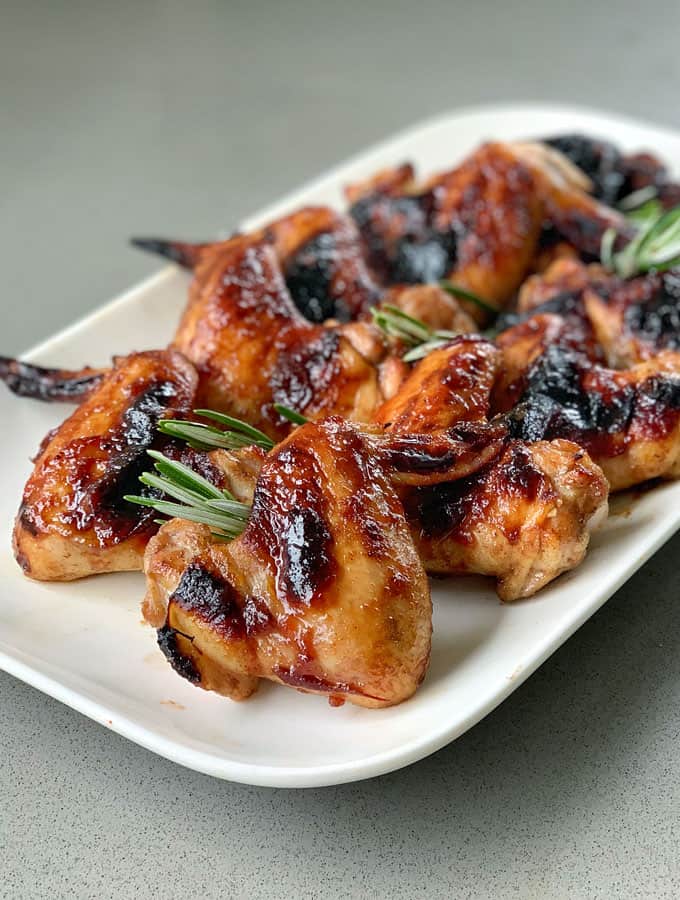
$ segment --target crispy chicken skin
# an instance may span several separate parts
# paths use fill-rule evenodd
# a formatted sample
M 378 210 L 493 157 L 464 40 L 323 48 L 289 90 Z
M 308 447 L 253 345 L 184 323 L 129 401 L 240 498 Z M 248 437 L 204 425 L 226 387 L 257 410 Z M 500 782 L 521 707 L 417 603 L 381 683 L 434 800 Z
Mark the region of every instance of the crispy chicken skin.
M 384 397 L 378 361 L 388 353 L 388 346 L 377 329 L 365 322 L 323 326 L 309 323 L 294 306 L 274 251 L 268 244 L 237 237 L 202 259 L 190 290 L 189 301 L 172 344 L 196 366 L 199 374 L 198 405 L 217 409 L 246 420 L 278 439 L 289 431 L 289 424 L 277 414 L 273 404 L 280 403 L 314 419 L 332 412 L 356 421 L 368 421 Z
M 495 577 L 499 596 L 506 602 L 529 596 L 559 575 L 579 564 L 585 553 L 592 528 L 606 515 L 608 488 L 603 472 L 579 446 L 564 440 L 535 443 L 511 440 L 473 475 L 400 491 L 416 546 L 427 571 L 433 574 L 475 573 Z M 378 418 L 387 430 L 407 433 L 413 429 L 427 431 L 428 420 L 440 428 L 470 428 L 464 419 L 484 420 L 489 413 L 494 383 L 501 373 L 501 351 L 482 338 L 459 338 L 446 347 L 433 352 L 419 362 L 395 396 L 378 411 Z M 453 388 L 453 399 L 447 392 Z
M 271 245 L 281 266 L 293 302 L 307 320 L 318 323 L 330 318 L 348 322 L 367 312 L 379 299 L 380 292 L 363 259 L 359 234 L 352 219 L 327 207 L 303 207 L 252 232 L 249 236 L 253 242 L 261 241 Z M 194 244 L 159 239 L 135 238 L 134 245 L 166 257 L 187 268 L 196 269 L 207 256 L 231 244 L 233 238 L 224 241 Z
M 495 577 L 499 597 L 506 602 L 530 596 L 562 573 L 576 567 L 584 558 L 592 528 L 606 514 L 608 487 L 602 472 L 585 451 L 571 442 L 560 440 L 527 444 L 516 440 L 508 443 L 501 455 L 479 473 L 458 481 L 413 490 L 404 501 L 418 551 L 427 572 L 440 574 L 475 573 Z
M 572 341 L 568 325 L 558 315 L 538 314 L 531 319 L 505 332 L 499 340 L 505 363 L 504 374 L 493 394 L 494 411 L 507 411 L 511 434 L 526 441 L 560 438 L 574 441 L 587 450 L 595 462 L 603 468 L 613 492 L 653 478 L 677 478 L 680 474 L 680 353 L 665 350 L 650 359 L 624 370 L 615 370 L 595 363 Z M 533 331 L 531 341 L 526 335 Z
M 13 535 L 15 555 L 25 573 L 33 579 L 66 581 L 97 573 L 138 569 L 150 534 L 156 530 L 153 511 L 125 502 L 124 494 L 139 491 L 138 477 L 148 466 L 147 449 L 164 447 L 166 442 L 155 430 L 158 419 L 177 412 L 186 413 L 192 408 L 197 379 L 193 366 L 175 351 L 150 351 L 116 359 L 113 369 L 104 377 L 95 391 L 42 444 L 23 494 Z
M 497 376 L 500 352 L 485 339 L 461 337 L 419 361 L 394 398 L 378 410 L 376 426 L 360 426 L 363 438 L 376 459 L 381 460 L 406 509 L 413 538 L 427 571 L 436 574 L 480 573 L 496 578 L 499 596 L 506 601 L 527 597 L 582 560 L 593 526 L 606 514 L 608 486 L 602 472 L 579 447 L 565 440 L 530 444 L 517 440 L 509 441 L 503 422 L 486 423 L 494 380 Z M 243 467 L 238 466 L 242 451 L 210 454 L 213 464 L 222 471 L 226 486 L 241 499 L 251 501 L 263 453 L 249 451 Z
M 431 605 L 428 582 L 414 546 L 399 499 L 379 460 L 357 429 L 337 418 L 300 427 L 265 458 L 255 489 L 253 510 L 244 534 L 228 544 L 215 541 L 206 527 L 172 519 L 150 542 L 145 557 L 147 593 L 143 609 L 145 617 L 158 630 L 159 644 L 176 671 L 196 684 L 234 699 L 244 699 L 254 692 L 261 677 L 305 691 L 327 695 L 334 704 L 346 700 L 365 707 L 391 706 L 411 696 L 424 676 L 429 662 L 431 634 Z
M 498 373 L 501 355 L 491 342 L 478 336 L 469 335 L 457 338 L 444 347 L 435 350 L 419 361 L 394 395 L 376 410 L 374 421 L 393 432 L 427 432 L 444 428 L 463 421 L 470 422 L 485 419 L 489 412 L 490 394 Z
M 551 312 L 570 317 L 573 325 L 579 317 L 584 330 L 602 350 L 602 357 L 613 368 L 624 368 L 650 358 L 663 349 L 680 350 L 680 271 L 673 269 L 663 273 L 651 273 L 625 280 L 611 274 L 598 265 L 586 265 L 576 260 L 560 260 L 549 267 L 544 274 L 530 277 L 522 286 L 518 300 L 518 312 L 522 318 L 543 312 Z
M 352 213 L 362 234 L 367 260 L 379 280 L 386 284 L 435 281 L 447 277 L 501 309 L 513 295 L 534 263 L 543 227 L 547 224 L 578 253 L 597 257 L 603 232 L 612 225 L 625 235 L 628 229 L 624 218 L 589 195 L 593 183 L 563 155 L 540 143 L 522 142 L 504 143 L 496 142 L 483 145 L 453 170 L 434 177 L 421 186 L 415 186 L 411 167 L 405 166 L 379 173 L 375 177 L 346 190 Z M 484 318 L 479 309 L 469 306 L 468 311 L 478 320 Z
M 407 167 L 381 173 L 376 179 L 348 188 L 347 193 L 352 202 L 351 212 L 363 237 L 367 261 L 379 280 L 386 284 L 432 282 L 447 277 L 499 307 L 511 297 L 527 271 L 536 246 L 542 222 L 542 203 L 530 170 L 507 145 L 496 143 L 482 146 L 455 169 L 431 179 L 419 188 L 414 188 Z M 477 319 L 480 309 L 470 306 L 469 312 Z

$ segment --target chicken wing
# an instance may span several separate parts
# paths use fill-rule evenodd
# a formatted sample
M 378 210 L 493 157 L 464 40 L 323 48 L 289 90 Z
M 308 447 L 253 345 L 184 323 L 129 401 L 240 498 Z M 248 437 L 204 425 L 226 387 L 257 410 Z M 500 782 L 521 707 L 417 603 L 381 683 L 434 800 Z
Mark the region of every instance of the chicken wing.
M 229 544 L 214 541 L 207 527 L 173 519 L 149 542 L 145 562 L 147 593 L 143 608 L 145 617 L 158 631 L 159 645 L 177 672 L 195 684 L 238 700 L 250 696 L 262 677 L 307 692 L 326 694 L 334 705 L 345 700 L 361 706 L 382 707 L 410 698 L 425 675 L 429 659 L 431 634 L 431 603 L 426 575 L 414 547 L 400 501 L 381 464 L 356 428 L 337 419 L 300 427 L 265 458 L 255 489 L 252 512 L 244 534 Z
M 326 207 L 304 207 L 248 234 L 253 243 L 261 241 L 271 245 L 282 268 L 287 287 L 294 304 L 308 321 L 319 323 L 331 318 L 344 322 L 353 320 L 369 310 L 379 300 L 380 292 L 363 259 L 359 234 L 352 219 Z M 193 244 L 159 239 L 135 238 L 132 242 L 135 246 L 160 254 L 187 268 L 196 269 L 205 257 L 229 245 L 233 238 L 219 242 Z
M 602 347 L 601 358 L 614 368 L 626 367 L 645 360 L 666 349 L 680 350 L 680 270 L 674 269 L 661 273 L 651 273 L 629 279 L 619 278 L 597 265 L 585 265 L 575 259 L 554 262 L 544 273 L 527 278 L 520 291 L 518 302 L 518 315 L 506 317 L 505 324 L 512 324 L 534 315 L 548 312 L 570 317 L 572 328 L 580 321 L 583 339 Z M 594 360 L 593 346 L 588 353 Z
M 378 330 L 368 323 L 317 326 L 304 319 L 293 303 L 276 256 L 270 244 L 237 237 L 205 257 L 199 265 L 191 287 L 189 301 L 172 344 L 196 366 L 199 374 L 198 404 L 225 412 L 246 420 L 276 438 L 287 434 L 290 424 L 275 411 L 275 403 L 287 406 L 310 418 L 332 413 L 357 421 L 369 421 L 376 407 L 384 398 L 380 367 L 390 348 Z M 403 376 L 407 368 L 393 359 L 391 383 Z
M 562 573 L 576 567 L 584 557 L 592 530 L 606 514 L 608 489 L 603 473 L 583 449 L 568 441 L 557 440 L 527 444 L 521 441 L 511 441 L 499 456 L 480 472 L 462 480 L 416 489 L 404 497 L 405 509 L 413 531 L 416 546 L 427 572 L 443 574 L 481 574 L 495 578 L 498 596 L 506 602 L 530 596 Z
M 565 440 L 529 444 L 513 439 L 470 476 L 399 491 L 418 551 L 428 572 L 435 574 L 478 573 L 496 578 L 498 595 L 506 602 L 529 596 L 562 573 L 581 563 L 593 528 L 606 516 L 608 488 L 603 472 L 581 448 Z M 470 427 L 463 419 L 483 421 L 489 413 L 495 380 L 506 375 L 501 366 L 502 351 L 483 339 L 460 338 L 421 360 L 394 397 L 378 410 L 376 418 L 388 430 L 406 434 L 412 429 L 426 432 L 428 420 L 440 429 Z
M 680 353 L 667 350 L 626 370 L 614 370 L 595 364 L 579 351 L 556 341 L 549 345 L 528 367 L 521 378 L 521 389 L 509 390 L 508 395 L 519 400 L 509 417 L 512 435 L 527 441 L 560 438 L 571 440 L 587 450 L 595 462 L 602 467 L 612 491 L 620 490 L 652 478 L 676 478 L 680 476 Z
M 42 444 L 26 486 L 14 529 L 14 551 L 17 559 L 27 576 L 40 580 L 71 580 L 95 573 L 139 569 L 148 537 L 156 530 L 152 511 L 125 502 L 124 495 L 138 489 L 138 477 L 147 467 L 147 448 L 167 448 L 167 440 L 156 432 L 156 422 L 165 416 L 188 412 L 192 408 L 197 381 L 193 367 L 176 351 L 136 353 L 116 360 L 114 367 L 100 382 L 95 391 Z
M 410 178 L 390 180 L 385 172 L 378 180 L 348 189 L 353 202 L 350 212 L 362 233 L 368 264 L 385 284 L 431 282 L 447 277 L 499 307 L 514 293 L 527 271 L 536 246 L 543 218 L 543 205 L 536 189 L 536 181 L 530 170 L 507 145 L 497 143 L 484 145 L 454 170 L 431 179 L 415 191 Z M 480 310 L 471 306 L 469 313 L 478 318 Z

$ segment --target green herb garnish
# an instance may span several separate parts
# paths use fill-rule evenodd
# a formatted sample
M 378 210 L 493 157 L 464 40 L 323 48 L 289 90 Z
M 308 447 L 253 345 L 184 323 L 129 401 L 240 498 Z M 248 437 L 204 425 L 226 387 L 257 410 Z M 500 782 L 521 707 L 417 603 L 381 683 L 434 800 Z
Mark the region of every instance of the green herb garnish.
M 301 425 L 305 424 L 309 421 L 308 418 L 294 410 L 275 402 L 274 408 L 278 414 L 290 422 L 295 425 Z
M 439 286 L 454 297 L 468 301 L 474 304 L 486 312 L 494 316 L 498 314 L 499 310 L 487 301 L 475 294 L 463 288 L 448 280 L 443 280 L 439 282 Z
M 674 267 L 680 265 L 680 205 L 665 212 L 657 199 L 650 199 L 630 213 L 626 218 L 636 230 L 635 236 L 618 252 L 613 251 L 618 234 L 617 230 L 612 228 L 606 230 L 602 238 L 600 255 L 602 264 L 622 278 L 630 278 L 638 274 L 651 271 L 662 272 Z
M 397 307 L 390 305 L 380 307 L 374 307 L 371 311 L 375 323 L 385 334 L 399 339 L 411 348 L 403 356 L 404 362 L 412 362 L 422 358 L 435 349 L 444 345 L 461 333 L 445 330 L 433 330 L 422 321 L 408 315 Z
M 250 513 L 250 506 L 236 500 L 230 492 L 218 488 L 188 466 L 168 458 L 158 451 L 148 450 L 148 454 L 154 461 L 155 472 L 147 472 L 140 476 L 141 483 L 172 498 L 168 500 L 149 496 L 126 495 L 124 499 L 134 504 L 149 507 L 169 518 L 177 517 L 209 526 L 214 536 L 224 540 L 232 540 L 243 532 Z

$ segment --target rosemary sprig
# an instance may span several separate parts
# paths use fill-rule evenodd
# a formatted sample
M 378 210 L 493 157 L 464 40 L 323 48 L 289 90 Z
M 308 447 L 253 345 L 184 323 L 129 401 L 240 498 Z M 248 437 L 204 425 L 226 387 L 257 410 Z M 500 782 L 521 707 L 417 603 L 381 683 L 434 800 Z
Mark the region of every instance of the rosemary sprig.
M 183 440 L 196 450 L 207 451 L 218 449 L 235 450 L 255 443 L 268 450 L 273 447 L 273 441 L 264 435 L 257 440 L 233 429 L 225 430 L 201 423 L 182 420 L 166 419 L 158 422 L 158 430 L 171 437 Z
M 397 307 L 390 305 L 386 305 L 382 307 L 375 307 L 371 311 L 375 323 L 385 334 L 398 338 L 411 348 L 403 356 L 404 362 L 412 362 L 422 358 L 435 349 L 444 345 L 452 339 L 458 336 L 459 332 L 444 330 L 433 330 L 422 321 L 408 315 Z
M 433 332 L 425 323 L 405 313 L 396 306 L 386 304 L 385 306 L 372 308 L 371 312 L 374 322 L 386 335 L 395 337 L 410 346 L 418 346 L 424 342 L 430 340 Z
M 278 403 L 274 403 L 274 408 L 278 414 L 290 422 L 295 425 L 302 425 L 307 423 L 309 419 L 296 411 Z
M 218 488 L 188 466 L 168 458 L 158 451 L 148 450 L 148 454 L 153 459 L 156 472 L 147 472 L 140 476 L 140 483 L 167 495 L 171 500 L 148 496 L 126 495 L 124 500 L 139 505 L 149 507 L 167 517 L 177 517 L 209 526 L 214 536 L 224 540 L 231 540 L 241 534 L 244 529 L 250 513 L 250 505 L 239 502 L 229 491 Z
M 172 419 L 161 420 L 158 424 L 158 430 L 166 435 L 183 440 L 196 450 L 207 451 L 218 449 L 236 450 L 248 446 L 256 445 L 268 451 L 274 447 L 275 442 L 267 435 L 253 426 L 239 419 L 208 409 L 195 409 L 195 413 L 227 427 L 224 429 L 203 423 Z M 308 421 L 303 415 L 280 404 L 273 404 L 278 414 L 297 426 Z
M 618 232 L 612 228 L 606 230 L 601 239 L 601 263 L 622 278 L 630 278 L 637 274 L 651 271 L 662 272 L 680 264 L 680 205 L 665 212 L 657 199 L 651 199 L 631 212 L 626 218 L 636 229 L 636 234 L 620 251 L 614 252 L 614 247 Z
M 479 296 L 455 284 L 455 283 L 445 279 L 439 282 L 439 286 L 444 290 L 453 296 L 459 299 L 463 299 L 474 304 L 486 312 L 494 316 L 498 314 L 499 310 Z

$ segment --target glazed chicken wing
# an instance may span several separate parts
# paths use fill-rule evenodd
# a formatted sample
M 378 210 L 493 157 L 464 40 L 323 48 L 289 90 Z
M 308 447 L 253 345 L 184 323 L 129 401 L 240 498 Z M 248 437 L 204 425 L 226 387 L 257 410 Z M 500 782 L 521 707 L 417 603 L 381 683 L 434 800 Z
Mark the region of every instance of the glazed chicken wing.
M 418 552 L 428 572 L 442 574 L 481 574 L 496 578 L 498 596 L 505 601 L 528 597 L 562 573 L 576 567 L 584 557 L 592 530 L 606 514 L 608 488 L 604 476 L 585 451 L 569 441 L 557 440 L 526 444 L 520 441 L 510 441 L 501 454 L 480 472 L 465 479 L 411 491 L 404 500 Z
M 198 405 L 217 409 L 245 420 L 277 438 L 288 432 L 290 424 L 275 411 L 274 404 L 286 405 L 310 418 L 332 413 L 357 421 L 368 421 L 384 395 L 385 384 L 400 380 L 407 369 L 396 358 L 383 379 L 380 364 L 388 353 L 388 345 L 378 330 L 368 323 L 349 323 L 345 325 L 315 325 L 304 319 L 293 303 L 275 253 L 266 242 L 254 242 L 249 238 L 234 238 L 204 258 L 197 269 L 188 304 L 172 344 L 196 366 L 199 374 Z
M 167 442 L 156 432 L 156 422 L 166 416 L 191 410 L 197 381 L 193 367 L 176 351 L 140 353 L 117 359 L 113 369 L 100 382 L 97 388 L 63 424 L 45 438 L 24 491 L 14 530 L 14 554 L 27 575 L 38 580 L 71 580 L 95 573 L 138 569 L 150 535 L 155 531 L 153 511 L 126 503 L 123 495 L 137 490 L 138 477 L 148 466 L 146 449 L 164 447 Z
M 513 439 L 470 476 L 400 491 L 416 546 L 428 572 L 439 574 L 478 573 L 496 578 L 498 595 L 506 602 L 531 595 L 560 574 L 578 565 L 584 557 L 592 529 L 606 515 L 608 488 L 603 472 L 579 446 L 563 440 L 527 444 Z M 393 398 L 378 410 L 376 418 L 388 430 L 408 433 L 411 428 L 426 432 L 428 419 L 439 428 L 467 427 L 462 418 L 483 420 L 489 411 L 494 383 L 501 373 L 501 351 L 482 339 L 461 338 L 421 360 Z
M 601 466 L 614 492 L 652 478 L 677 478 L 680 474 L 680 354 L 673 351 L 663 351 L 656 356 L 627 370 L 613 370 L 594 363 L 578 350 L 558 341 L 548 345 L 526 368 L 515 383 L 508 386 L 503 395 L 495 395 L 500 407 L 510 408 L 519 401 L 510 414 L 511 431 L 516 437 L 529 441 L 558 438 L 572 440 L 588 451 L 593 460 Z M 535 325 L 549 327 L 552 318 L 546 315 L 534 318 Z M 509 332 L 505 339 L 510 345 L 512 336 Z
M 359 234 L 352 219 L 326 207 L 303 207 L 249 234 L 251 241 L 268 243 L 272 246 L 282 270 L 293 303 L 308 321 L 319 323 L 331 318 L 344 322 L 352 320 L 367 312 L 379 299 L 380 292 L 363 259 Z M 142 238 L 133 240 L 134 245 L 166 257 L 187 268 L 195 269 L 206 256 L 220 250 L 233 240 L 197 244 L 175 241 Z
M 149 542 L 145 564 L 148 591 L 143 610 L 148 621 L 158 629 L 159 644 L 176 671 L 197 685 L 237 700 L 250 696 L 262 677 L 309 692 L 325 694 L 335 703 L 347 700 L 358 705 L 376 707 L 393 705 L 411 696 L 424 676 L 429 660 L 431 632 L 431 604 L 427 579 L 413 544 L 398 496 L 370 446 L 356 429 L 339 419 L 302 426 L 265 458 L 255 487 L 252 512 L 244 533 L 231 543 L 216 542 L 207 527 L 173 519 Z
M 507 318 L 508 324 L 542 313 L 555 313 L 569 318 L 572 330 L 581 323 L 582 339 L 601 347 L 600 358 L 614 368 L 630 366 L 650 358 L 663 349 L 680 350 L 680 273 L 676 268 L 662 273 L 650 273 L 629 279 L 623 279 L 608 272 L 599 265 L 585 265 L 578 260 L 555 261 L 544 273 L 528 278 L 520 290 L 517 316 Z M 596 358 L 590 346 L 589 356 Z
M 531 172 L 508 147 L 502 144 L 486 144 L 451 172 L 433 178 L 420 188 L 414 189 L 410 178 L 390 180 L 385 172 L 380 179 L 347 190 L 353 204 L 350 211 L 363 237 L 367 261 L 382 282 L 387 284 L 433 282 L 446 277 L 500 307 L 518 287 L 527 270 L 536 245 L 542 221 L 542 204 Z M 479 308 L 470 308 L 472 315 L 479 315 Z

